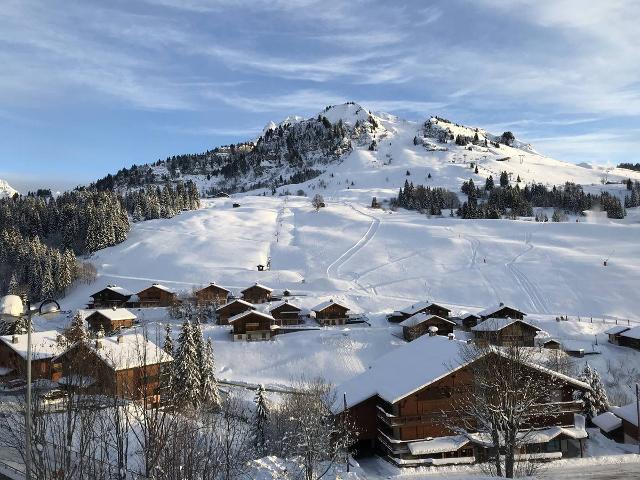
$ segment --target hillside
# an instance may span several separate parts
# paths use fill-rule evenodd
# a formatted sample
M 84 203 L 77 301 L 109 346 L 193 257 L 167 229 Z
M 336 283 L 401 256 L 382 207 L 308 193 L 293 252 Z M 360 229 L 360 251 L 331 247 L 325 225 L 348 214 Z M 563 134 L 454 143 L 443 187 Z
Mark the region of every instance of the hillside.
M 122 170 L 99 181 L 98 185 L 104 188 L 124 189 L 181 180 L 194 180 L 203 195 L 251 191 L 259 194 L 313 189 L 316 185 L 328 192 L 353 197 L 355 192 L 385 197 L 395 194 L 409 172 L 412 182 L 444 187 L 457 192 L 463 181 L 471 178 L 481 183 L 491 175 L 496 179 L 502 171 L 507 171 L 513 182 L 518 178 L 524 183 L 541 183 L 547 185 L 561 185 L 568 181 L 597 188 L 604 182 L 614 183 L 629 178 L 640 180 L 640 172 L 617 168 L 572 164 L 547 157 L 539 153 L 529 144 L 516 138 L 508 139 L 480 128 L 466 127 L 438 117 L 432 117 L 422 122 L 407 121 L 388 114 L 371 112 L 356 103 L 329 106 L 310 119 L 292 116 L 277 124 L 270 122 L 258 138 L 234 145 L 218 147 L 203 153 L 177 156 L 153 163 Z M 478 166 L 478 175 L 469 168 L 471 163 Z

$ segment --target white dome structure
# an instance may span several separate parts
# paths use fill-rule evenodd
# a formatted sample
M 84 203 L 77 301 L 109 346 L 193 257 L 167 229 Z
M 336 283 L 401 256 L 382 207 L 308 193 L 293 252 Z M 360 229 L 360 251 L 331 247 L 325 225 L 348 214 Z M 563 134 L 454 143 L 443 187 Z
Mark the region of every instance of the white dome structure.
M 19 296 L 15 295 L 7 295 L 0 298 L 0 316 L 5 317 L 3 316 L 17 317 L 23 314 L 24 308 L 22 300 Z

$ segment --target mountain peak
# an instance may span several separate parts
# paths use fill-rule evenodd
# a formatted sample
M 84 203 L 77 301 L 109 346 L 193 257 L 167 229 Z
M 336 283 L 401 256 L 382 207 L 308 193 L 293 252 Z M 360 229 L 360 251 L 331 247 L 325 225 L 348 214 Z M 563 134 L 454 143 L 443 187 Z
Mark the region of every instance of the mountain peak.
M 12 197 L 15 194 L 19 192 L 13 188 L 8 182 L 2 179 L 0 179 L 0 198 L 8 197 Z
M 341 120 L 346 124 L 353 126 L 358 120 L 362 121 L 366 121 L 370 115 L 368 111 L 358 104 L 354 102 L 346 102 L 348 103 L 328 106 L 318 114 L 325 117 L 333 124 Z

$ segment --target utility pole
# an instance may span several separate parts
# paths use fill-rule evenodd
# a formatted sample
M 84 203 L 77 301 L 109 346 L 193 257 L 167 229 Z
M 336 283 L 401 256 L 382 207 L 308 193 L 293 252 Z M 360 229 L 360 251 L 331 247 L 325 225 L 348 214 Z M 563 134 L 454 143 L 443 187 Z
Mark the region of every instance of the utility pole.
M 638 443 L 638 451 L 640 454 L 640 384 L 636 382 L 636 411 L 637 415 L 636 422 L 636 431 Z

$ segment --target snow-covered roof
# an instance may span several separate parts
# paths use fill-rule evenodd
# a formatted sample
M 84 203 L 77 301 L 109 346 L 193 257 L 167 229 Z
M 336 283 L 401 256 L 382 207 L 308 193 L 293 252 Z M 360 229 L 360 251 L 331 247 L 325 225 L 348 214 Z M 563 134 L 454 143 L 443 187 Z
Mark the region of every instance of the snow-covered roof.
M 217 308 L 216 311 L 217 312 L 233 304 L 238 303 L 244 305 L 253 309 L 255 306 L 251 303 L 241 299 L 235 299 Z
M 455 326 L 455 322 L 443 318 L 436 315 L 428 314 L 424 312 L 420 312 L 422 313 L 415 314 L 404 320 L 399 325 L 403 327 L 413 327 L 434 318 L 439 320 L 439 321 L 448 323 Z
M 268 320 L 272 320 L 272 321 L 276 320 L 270 315 L 256 310 L 249 310 L 244 312 L 243 312 L 233 316 L 228 319 L 228 323 L 234 323 L 234 322 L 243 318 L 248 315 L 253 314 L 257 315 Z
M 151 288 L 155 288 L 159 289 L 168 293 L 174 294 L 176 292 L 175 291 L 164 285 L 157 283 L 153 283 L 151 286 L 146 288 L 140 291 L 145 291 Z
M 525 445 L 542 443 L 546 443 L 561 435 L 565 435 L 574 439 L 582 439 L 587 438 L 588 434 L 584 426 L 583 416 L 579 415 L 574 415 L 575 426 L 571 427 L 566 427 L 554 426 L 547 428 L 536 430 L 519 431 L 517 435 L 518 440 L 521 444 Z M 493 446 L 493 441 L 490 434 L 485 432 L 465 434 L 467 438 L 474 443 L 485 447 L 489 447 Z
M 605 412 L 592 418 L 592 422 L 604 432 L 608 433 L 622 426 L 622 420 L 612 412 Z
M 64 350 L 58 343 L 59 332 L 55 330 L 50 331 L 32 332 L 31 336 L 32 340 L 32 360 L 46 359 L 54 357 Z M 0 340 L 4 343 L 21 357 L 26 360 L 27 352 L 27 334 L 15 335 L 17 342 L 13 344 L 14 335 L 10 335 L 0 336 Z
M 411 342 L 395 349 L 378 359 L 366 370 L 335 388 L 336 398 L 341 399 L 333 407 L 337 413 L 343 409 L 343 397 L 346 393 L 347 407 L 352 407 L 375 395 L 390 403 L 394 403 L 461 368 L 468 364 L 461 350 L 466 343 L 445 337 L 424 335 Z M 589 385 L 573 378 L 533 363 L 528 363 L 531 367 L 559 378 L 581 388 L 590 389 Z M 499 347 L 487 350 L 501 355 Z
M 109 308 L 107 309 L 97 309 L 92 311 L 89 316 L 98 313 L 103 316 L 112 321 L 135 319 L 137 318 L 135 314 L 124 308 Z
M 473 331 L 479 331 L 492 332 L 499 331 L 514 323 L 519 322 L 527 325 L 541 332 L 540 328 L 528 322 L 521 320 L 517 319 L 503 318 L 489 318 L 475 326 L 470 329 Z
M 131 296 L 133 293 L 126 289 L 125 288 L 113 285 L 109 285 L 102 290 L 101 291 L 105 290 L 109 290 L 124 296 Z M 98 293 L 100 292 L 95 292 Z
M 272 311 L 285 305 L 289 306 L 290 307 L 294 310 L 299 311 L 301 310 L 301 308 L 291 303 L 287 300 L 283 300 L 274 304 L 269 307 L 269 311 Z
M 635 401 L 627 405 L 620 407 L 610 409 L 616 416 L 630 423 L 635 426 L 638 426 L 638 421 L 637 406 Z
M 322 311 L 333 305 L 337 305 L 346 309 L 346 311 L 350 309 L 346 306 L 337 302 L 336 302 L 332 299 L 330 299 L 330 300 L 322 302 L 311 309 L 313 310 L 311 311 L 318 312 Z
M 517 308 L 509 305 L 502 304 L 498 304 L 487 308 L 477 313 L 478 316 L 489 317 L 493 315 L 495 313 L 505 308 L 509 308 L 518 312 L 521 313 L 526 316 L 526 314 Z
M 620 336 L 633 339 L 640 339 L 640 326 L 636 326 L 636 327 L 631 328 L 628 330 L 621 333 L 620 332 Z
M 228 292 L 230 292 L 230 290 L 215 283 L 216 282 L 211 282 L 210 284 L 199 290 L 202 291 L 208 289 L 206 288 L 214 287 L 221 290 Z
M 146 338 L 141 333 L 135 333 L 114 337 L 104 337 L 99 340 L 90 341 L 85 344 L 111 368 L 116 371 L 129 369 L 143 366 L 169 362 L 174 359 L 160 347 Z M 73 344 L 67 351 L 75 347 L 78 344 Z M 100 347 L 95 344 L 100 342 Z
M 445 310 L 449 311 L 451 310 L 447 308 L 435 303 L 427 301 L 421 301 L 423 302 L 418 302 L 398 310 L 395 312 L 403 314 L 414 315 L 422 310 L 431 306 L 436 306 Z
M 459 317 L 459 318 L 464 320 L 465 319 L 473 317 L 476 318 L 480 318 L 480 315 L 475 313 L 467 312 Z
M 605 331 L 604 333 L 608 335 L 614 335 L 619 334 L 626 331 L 630 329 L 630 327 L 628 326 L 623 326 L 619 325 L 611 328 Z
M 595 345 L 590 341 L 576 340 L 562 340 L 562 349 L 567 352 L 578 352 L 583 351 L 586 353 L 602 353 L 599 347 Z
M 246 288 L 240 291 L 243 293 L 253 288 L 255 288 L 257 287 L 261 289 L 266 291 L 271 292 L 274 290 L 270 288 L 257 282 L 255 283 L 249 287 Z
M 456 451 L 469 443 L 471 441 L 464 435 L 457 435 L 453 436 L 438 437 L 430 439 L 412 442 L 407 445 L 412 455 L 423 455 L 441 453 Z

